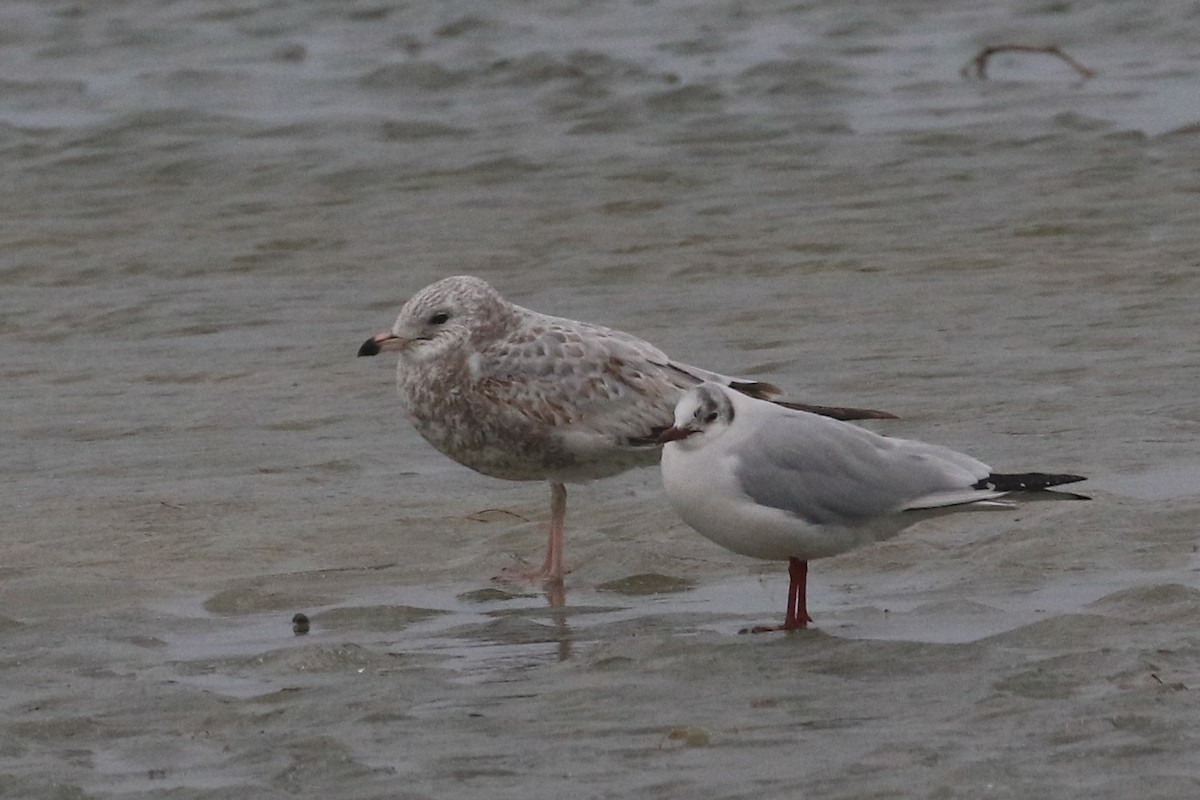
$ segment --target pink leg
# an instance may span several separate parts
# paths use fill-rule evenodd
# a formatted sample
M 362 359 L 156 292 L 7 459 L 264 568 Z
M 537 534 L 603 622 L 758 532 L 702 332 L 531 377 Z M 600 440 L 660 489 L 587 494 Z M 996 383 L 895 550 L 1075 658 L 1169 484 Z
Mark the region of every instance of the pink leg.
M 551 516 L 548 541 L 545 558 L 541 566 L 535 570 L 517 570 L 505 568 L 496 580 L 507 582 L 526 583 L 542 583 L 549 589 L 562 586 L 565 571 L 563 565 L 563 545 L 566 511 L 566 489 L 562 483 L 551 483 Z M 561 592 L 550 597 L 552 605 L 562 605 L 562 602 L 555 602 L 555 597 L 561 597 Z
M 565 485 L 561 483 L 551 483 L 551 516 L 549 536 L 545 560 L 541 569 L 538 574 L 545 578 L 547 582 L 554 582 L 561 583 L 565 574 L 563 566 L 563 545 L 566 511 L 566 492 Z

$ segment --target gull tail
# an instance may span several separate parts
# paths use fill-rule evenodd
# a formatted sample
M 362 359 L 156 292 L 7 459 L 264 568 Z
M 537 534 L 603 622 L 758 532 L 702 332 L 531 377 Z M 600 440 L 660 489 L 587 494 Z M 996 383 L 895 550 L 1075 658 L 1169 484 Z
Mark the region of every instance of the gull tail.
M 1086 480 L 1085 476 L 1069 474 L 1057 474 L 1032 472 L 1006 474 L 994 473 L 974 484 L 973 489 L 1003 492 L 1043 492 L 1053 487 Z M 1091 499 L 1086 496 L 1069 492 L 1051 492 L 1055 497 L 1065 499 Z
M 714 381 L 753 398 L 768 401 L 783 407 L 820 415 L 843 421 L 870 419 L 898 419 L 898 416 L 888 412 L 850 407 L 827 406 L 802 403 L 781 398 L 783 391 L 780 387 L 768 382 L 734 378 L 688 365 L 668 361 L 655 363 L 685 378 L 689 386 L 706 381 Z
M 802 411 L 845 421 L 869 419 L 899 419 L 896 415 L 887 412 L 861 408 L 817 405 L 798 402 L 777 397 L 783 391 L 778 387 L 768 382 L 733 379 L 729 381 L 729 387 L 751 397 L 768 401 L 785 408 Z
M 843 421 L 849 421 L 869 419 L 900 419 L 897 415 L 888 412 L 850 407 L 838 407 L 808 404 L 791 401 L 768 398 L 764 398 L 777 405 L 787 408 L 815 414 Z M 736 386 L 732 388 L 741 388 Z

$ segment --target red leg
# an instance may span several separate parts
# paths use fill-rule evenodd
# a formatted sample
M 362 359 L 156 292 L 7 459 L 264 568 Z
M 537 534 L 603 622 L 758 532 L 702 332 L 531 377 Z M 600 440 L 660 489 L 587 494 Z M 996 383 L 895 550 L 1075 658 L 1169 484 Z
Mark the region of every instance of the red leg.
M 807 613 L 806 602 L 807 575 L 808 567 L 807 561 L 792 557 L 789 561 L 789 590 L 788 605 L 783 630 L 790 630 L 804 629 L 812 619 Z
M 806 603 L 806 590 L 808 566 L 807 561 L 792 557 L 789 561 L 789 583 L 788 602 L 784 625 L 780 626 L 756 626 L 741 632 L 757 633 L 770 632 L 782 630 L 787 631 L 805 629 L 808 623 L 813 621 L 807 612 Z

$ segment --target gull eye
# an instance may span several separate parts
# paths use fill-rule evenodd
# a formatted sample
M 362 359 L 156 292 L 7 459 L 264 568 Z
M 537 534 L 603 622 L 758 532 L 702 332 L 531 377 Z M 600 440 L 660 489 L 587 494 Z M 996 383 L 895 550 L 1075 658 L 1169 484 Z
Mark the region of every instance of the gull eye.
M 705 417 L 704 422 L 709 423 L 715 422 L 718 418 L 718 414 L 715 411 L 710 413 Z
M 429 318 L 428 323 L 434 325 L 441 325 L 448 321 L 449 317 L 449 314 L 445 312 L 438 312 Z

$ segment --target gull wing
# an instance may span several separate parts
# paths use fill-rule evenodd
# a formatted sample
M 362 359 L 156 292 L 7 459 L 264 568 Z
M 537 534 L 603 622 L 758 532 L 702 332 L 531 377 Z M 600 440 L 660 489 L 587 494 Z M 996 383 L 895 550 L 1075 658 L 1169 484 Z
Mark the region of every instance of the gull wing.
M 910 509 L 948 506 L 996 498 L 1005 493 L 972 487 L 992 472 L 988 466 L 968 456 L 943 447 L 910 440 L 882 436 L 856 426 L 810 414 L 779 412 L 764 416 L 749 435 L 737 443 L 734 473 L 744 493 L 757 503 L 783 510 L 815 525 L 855 525 L 883 515 Z
M 475 389 L 503 406 L 543 423 L 580 433 L 591 432 L 620 443 L 650 445 L 657 432 L 671 425 L 674 406 L 683 389 L 681 378 L 665 365 L 670 361 L 663 351 L 633 336 L 601 326 L 542 315 L 524 334 L 515 334 L 489 345 L 474 359 Z

